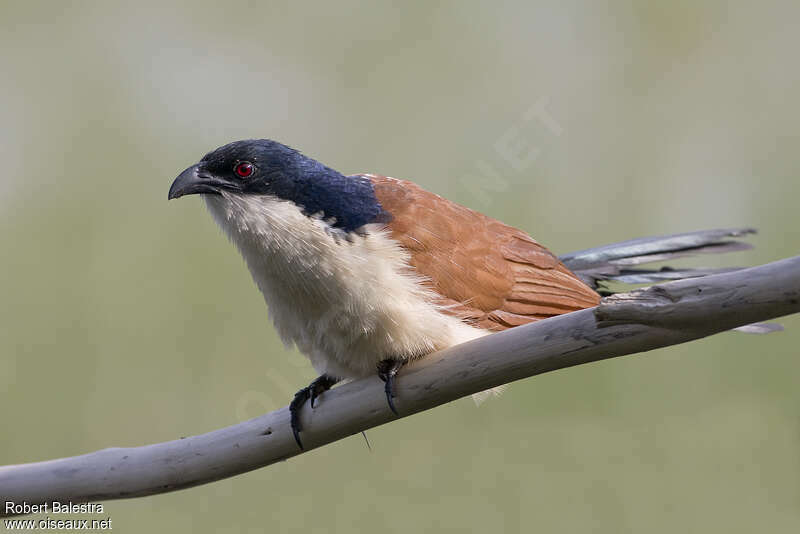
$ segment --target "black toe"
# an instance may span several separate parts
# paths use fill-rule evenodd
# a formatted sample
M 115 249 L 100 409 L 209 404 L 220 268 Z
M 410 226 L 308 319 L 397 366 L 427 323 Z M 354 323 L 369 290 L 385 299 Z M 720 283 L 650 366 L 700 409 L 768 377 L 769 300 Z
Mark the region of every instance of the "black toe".
M 294 437 L 300 449 L 304 450 L 299 434 L 301 430 L 301 426 L 299 416 L 299 410 L 310 397 L 310 388 L 306 387 L 298 391 L 289 405 L 290 417 L 290 422 Z
M 399 415 L 396 408 L 393 400 L 394 396 L 394 384 L 395 380 L 393 376 L 387 379 L 385 383 L 385 392 L 388 404 L 390 409 L 395 415 Z
M 397 359 L 391 358 L 380 361 L 378 365 L 378 375 L 385 383 L 385 393 L 390 410 L 396 415 L 400 415 L 399 414 L 394 403 L 396 378 L 398 371 L 404 366 L 406 361 Z
M 304 450 L 302 442 L 300 438 L 301 427 L 299 415 L 300 410 L 305 403 L 310 400 L 310 405 L 313 410 L 315 401 L 323 392 L 328 390 L 340 380 L 328 375 L 321 375 L 313 381 L 306 387 L 298 391 L 289 405 L 290 415 L 290 422 L 294 437 L 300 449 Z

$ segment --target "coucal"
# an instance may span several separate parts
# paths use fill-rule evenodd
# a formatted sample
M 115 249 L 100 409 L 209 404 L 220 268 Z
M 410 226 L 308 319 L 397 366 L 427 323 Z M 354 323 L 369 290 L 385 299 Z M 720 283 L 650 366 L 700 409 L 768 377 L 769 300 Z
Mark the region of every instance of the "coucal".
M 494 332 L 596 305 L 600 299 L 595 282 L 612 278 L 640 281 L 691 276 L 685 272 L 624 270 L 626 266 L 712 247 L 742 248 L 747 245 L 718 239 L 741 231 L 715 231 L 636 240 L 577 253 L 566 258 L 579 272 L 580 277 L 526 233 L 425 190 L 411 182 L 372 174 L 344 175 L 278 142 L 263 139 L 232 142 L 209 153 L 174 180 L 168 198 L 201 193 L 214 219 L 240 251 L 269 308 L 269 316 L 286 345 L 296 345 L 321 375 L 297 393 L 290 404 L 291 426 L 301 449 L 299 410 L 342 379 L 357 379 L 377 373 L 384 382 L 389 409 L 398 413 L 393 398 L 397 372 L 408 362 L 445 348 Z

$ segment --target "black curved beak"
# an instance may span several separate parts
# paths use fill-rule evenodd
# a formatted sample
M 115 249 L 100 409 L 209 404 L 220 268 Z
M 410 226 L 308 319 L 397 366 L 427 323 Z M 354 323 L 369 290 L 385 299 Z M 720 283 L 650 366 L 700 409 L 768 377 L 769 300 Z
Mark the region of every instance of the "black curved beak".
M 204 173 L 197 164 L 186 169 L 175 179 L 170 188 L 168 195 L 169 200 L 192 194 L 220 194 L 221 190 L 226 183 Z

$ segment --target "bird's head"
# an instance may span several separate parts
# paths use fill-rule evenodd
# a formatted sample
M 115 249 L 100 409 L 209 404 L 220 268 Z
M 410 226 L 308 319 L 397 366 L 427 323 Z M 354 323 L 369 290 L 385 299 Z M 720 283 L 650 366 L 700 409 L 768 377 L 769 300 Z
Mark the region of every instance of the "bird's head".
M 194 194 L 215 195 L 267 195 L 296 204 L 307 215 L 320 215 L 333 221 L 333 226 L 348 231 L 353 231 L 368 223 L 385 221 L 387 217 L 376 197 L 370 180 L 360 176 L 346 176 L 318 162 L 283 144 L 265 139 L 237 141 L 223 146 L 208 153 L 197 163 L 184 170 L 174 181 L 169 191 L 168 198 L 172 199 Z

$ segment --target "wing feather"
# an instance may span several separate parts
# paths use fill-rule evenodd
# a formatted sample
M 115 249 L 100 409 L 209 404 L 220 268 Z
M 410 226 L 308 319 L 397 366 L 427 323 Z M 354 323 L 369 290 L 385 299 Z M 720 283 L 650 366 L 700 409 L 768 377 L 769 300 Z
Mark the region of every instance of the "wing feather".
M 364 175 L 372 181 L 376 196 L 384 209 L 393 216 L 387 226 L 392 235 L 410 254 L 410 262 L 417 272 L 425 277 L 433 290 L 440 295 L 444 310 L 478 326 L 492 330 L 502 330 L 545 318 L 593 306 L 599 302 L 599 295 L 581 281 L 560 262 L 558 258 L 522 231 L 424 190 L 411 182 L 375 175 Z

